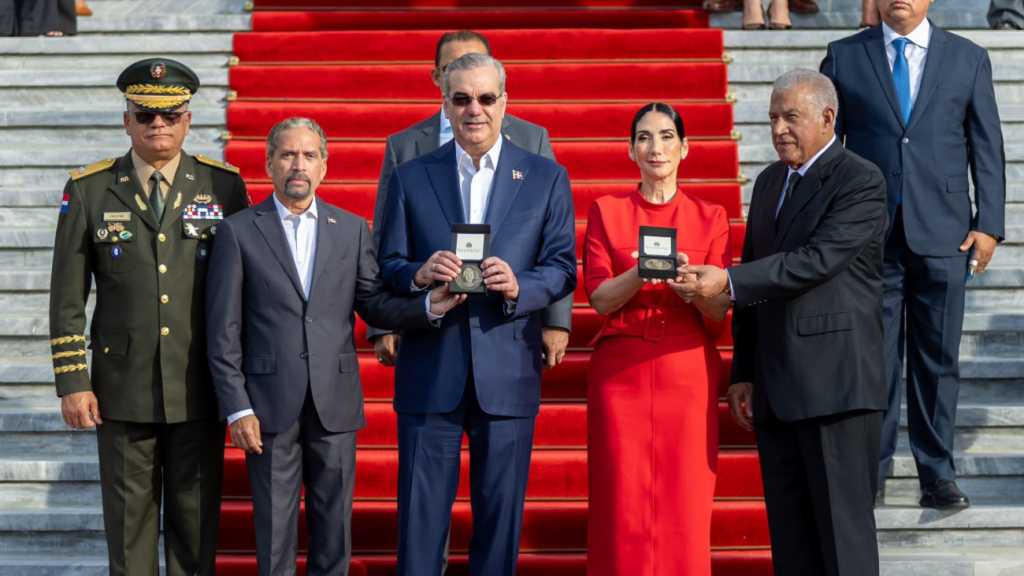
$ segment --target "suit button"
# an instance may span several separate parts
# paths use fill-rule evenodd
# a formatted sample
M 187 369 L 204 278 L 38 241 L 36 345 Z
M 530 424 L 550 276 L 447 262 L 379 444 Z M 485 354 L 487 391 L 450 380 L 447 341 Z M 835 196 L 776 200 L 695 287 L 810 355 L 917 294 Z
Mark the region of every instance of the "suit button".
M 105 347 L 104 350 L 104 352 L 105 354 L 109 353 L 109 347 Z
M 162 233 L 159 233 L 157 237 L 158 241 L 162 243 L 166 241 L 166 235 Z
M 300 353 L 300 358 L 305 359 L 309 358 L 308 357 L 308 353 L 307 352 L 304 352 Z
M 162 274 L 167 272 L 167 266 L 162 264 L 158 266 L 158 271 Z
M 313 320 L 310 316 L 306 316 L 305 319 L 306 323 L 312 323 L 313 321 Z
M 892 174 L 897 177 L 901 176 L 902 175 L 902 171 L 898 169 L 895 169 Z
M 201 239 L 207 239 L 207 235 L 206 234 L 202 234 L 201 237 Z
M 162 334 L 161 335 L 165 336 L 169 335 L 170 331 L 169 328 L 165 327 L 162 327 L 160 333 Z
M 902 143 L 904 144 L 908 144 L 910 140 L 908 139 L 910 138 L 903 138 Z
M 168 303 L 169 301 L 169 297 L 166 295 L 162 295 L 160 298 L 160 302 L 164 304 Z

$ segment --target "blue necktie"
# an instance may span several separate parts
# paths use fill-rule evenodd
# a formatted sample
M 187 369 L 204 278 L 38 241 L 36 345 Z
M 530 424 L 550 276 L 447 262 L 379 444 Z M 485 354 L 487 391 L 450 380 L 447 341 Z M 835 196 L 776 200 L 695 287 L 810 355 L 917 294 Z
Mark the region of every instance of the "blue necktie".
M 453 139 L 453 134 L 452 129 L 449 123 L 441 132 L 439 138 L 439 144 L 442 146 L 446 144 Z
M 898 38 L 893 41 L 893 45 L 896 51 L 892 72 L 903 116 L 905 126 L 909 125 L 912 109 L 909 66 L 907 59 L 904 52 L 909 40 L 905 38 Z

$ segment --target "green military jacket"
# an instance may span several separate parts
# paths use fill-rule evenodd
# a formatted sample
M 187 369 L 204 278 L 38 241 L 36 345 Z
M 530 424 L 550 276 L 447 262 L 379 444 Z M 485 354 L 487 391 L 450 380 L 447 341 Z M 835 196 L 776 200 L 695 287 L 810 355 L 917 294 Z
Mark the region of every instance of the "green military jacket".
M 65 187 L 56 235 L 51 281 L 50 332 L 57 395 L 91 390 L 96 394 L 101 416 L 117 420 L 153 423 L 175 423 L 217 416 L 217 405 L 206 354 L 205 315 L 205 281 L 218 221 L 248 206 L 246 187 L 237 169 L 203 157 L 183 153 L 167 199 L 162 223 L 158 223 L 142 184 L 137 179 L 130 153 L 120 159 L 109 159 L 75 171 Z M 95 278 L 96 304 L 91 326 L 92 376 L 90 381 L 85 352 L 86 304 Z

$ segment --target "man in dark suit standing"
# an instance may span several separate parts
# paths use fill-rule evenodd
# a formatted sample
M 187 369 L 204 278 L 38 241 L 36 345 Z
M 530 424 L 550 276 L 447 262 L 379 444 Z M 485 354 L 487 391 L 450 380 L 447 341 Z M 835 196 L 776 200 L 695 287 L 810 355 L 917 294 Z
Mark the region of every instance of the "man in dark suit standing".
M 922 494 L 920 505 L 942 509 L 969 507 L 968 497 L 955 485 L 954 435 L 960 377 L 958 363 L 968 270 L 980 274 L 990 262 L 997 243 L 1004 238 L 1005 157 L 988 53 L 971 42 L 937 27 L 926 18 L 930 0 L 880 0 L 882 25 L 830 44 L 820 70 L 834 81 L 841 101 L 835 131 L 847 147 L 880 167 L 887 183 L 890 225 L 885 248 L 884 314 L 888 409 L 884 419 L 876 504 L 883 501 L 885 479 L 896 449 L 901 407 L 904 349 L 907 355 L 907 409 L 910 444 L 917 466 Z M 972 213 L 968 174 L 974 181 L 976 210 Z
M 252 493 L 260 576 L 296 574 L 297 524 L 303 483 L 306 489 L 306 517 L 309 534 L 307 572 L 311 575 L 347 575 L 351 550 L 351 512 L 355 476 L 356 430 L 366 427 L 354 335 L 354 313 L 385 327 L 425 330 L 465 297 L 448 297 L 446 287 L 419 298 L 404 298 L 382 292 L 370 232 L 366 221 L 315 198 L 315 190 L 326 173 L 327 141 L 318 124 L 305 118 L 290 118 L 275 125 L 267 139 L 267 172 L 274 182 L 274 193 L 267 200 L 224 221 L 217 227 L 218 249 L 212 257 L 207 296 L 209 356 L 222 419 L 228 419 L 233 443 L 245 451 Z
M 845 149 L 833 133 L 838 98 L 829 78 L 809 70 L 792 70 L 775 81 L 770 108 L 772 140 L 780 159 L 758 175 L 751 202 L 741 265 L 724 270 L 708 266 L 686 267 L 698 277 L 683 289 L 689 298 L 706 298 L 730 291 L 735 303 L 733 320 L 734 360 L 728 399 L 732 416 L 741 427 L 756 432 L 769 523 L 774 569 L 777 576 L 868 576 L 880 573 L 873 509 L 882 415 L 886 406 L 882 320 L 882 256 L 886 224 L 885 183 L 877 167 Z
M 388 137 L 375 203 L 373 235 L 375 246 L 380 247 L 379 224 L 382 220 L 389 180 L 396 166 L 433 151 L 453 139 L 452 126 L 443 109 L 436 114 L 402 131 Z M 573 297 L 570 295 L 544 309 L 541 314 L 543 343 L 547 368 L 552 368 L 561 362 L 565 354 L 571 327 Z M 468 53 L 492 55 L 487 37 L 476 32 L 464 30 L 443 34 L 438 41 L 435 57 L 435 66 L 431 71 L 431 80 L 440 90 L 444 71 L 449 63 Z M 506 113 L 502 122 L 501 131 L 506 140 L 529 152 L 555 160 L 546 129 Z M 377 358 L 384 366 L 394 366 L 400 336 L 370 327 L 366 335 L 374 345 Z
M 466 303 L 443 318 L 439 332 L 404 334 L 396 366 L 394 407 L 398 415 L 399 468 L 398 497 L 399 524 L 398 575 L 438 575 L 459 482 L 461 443 L 464 432 L 469 438 L 473 535 L 468 548 L 471 575 L 512 576 L 515 572 L 530 463 L 535 419 L 540 407 L 541 351 L 541 310 L 572 293 L 576 285 L 574 213 L 567 171 L 553 161 L 520 149 L 500 135 L 507 98 L 503 65 L 487 55 L 467 54 L 449 64 L 444 77 L 445 106 L 455 139 L 437 150 L 397 167 L 392 175 L 381 229 L 380 270 L 385 287 L 399 294 L 413 294 L 438 282 L 453 282 L 462 272 L 462 262 L 450 248 L 453 224 L 489 224 L 491 256 L 480 263 L 486 293 L 470 296 Z

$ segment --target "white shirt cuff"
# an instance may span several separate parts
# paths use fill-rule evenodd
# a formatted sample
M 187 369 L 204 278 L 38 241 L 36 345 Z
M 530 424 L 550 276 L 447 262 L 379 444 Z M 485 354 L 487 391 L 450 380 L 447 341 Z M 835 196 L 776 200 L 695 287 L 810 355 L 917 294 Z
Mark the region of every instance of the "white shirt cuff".
M 417 286 L 414 281 L 410 281 L 410 290 L 415 293 L 416 292 L 421 292 L 426 291 L 431 289 L 430 285 L 427 286 L 422 288 Z
M 504 304 L 506 316 L 511 316 L 515 315 L 516 311 L 517 302 L 505 299 Z
M 425 305 L 426 313 L 428 320 L 436 326 L 439 325 L 440 320 L 445 316 L 443 315 L 437 315 L 432 313 L 430 309 L 430 297 L 429 293 L 425 299 Z
M 736 300 L 735 292 L 734 292 L 732 280 L 728 270 L 726 270 L 727 276 L 729 283 L 729 293 L 731 301 L 735 302 Z
M 246 409 L 232 414 L 227 417 L 227 422 L 229 426 L 241 418 L 250 415 L 254 415 L 254 411 L 251 409 Z

